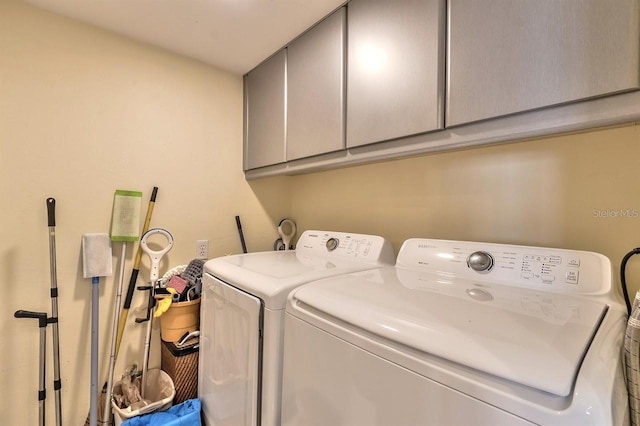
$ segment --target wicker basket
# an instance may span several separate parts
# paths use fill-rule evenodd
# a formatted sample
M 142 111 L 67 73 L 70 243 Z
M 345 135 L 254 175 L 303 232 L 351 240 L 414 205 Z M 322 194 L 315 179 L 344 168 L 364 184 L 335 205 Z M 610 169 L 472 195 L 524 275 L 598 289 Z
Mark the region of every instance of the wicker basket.
M 161 369 L 167 373 L 173 381 L 176 393 L 173 403 L 177 404 L 197 397 L 198 379 L 198 357 L 199 353 L 197 343 L 179 349 L 174 343 L 163 341 L 161 351 Z

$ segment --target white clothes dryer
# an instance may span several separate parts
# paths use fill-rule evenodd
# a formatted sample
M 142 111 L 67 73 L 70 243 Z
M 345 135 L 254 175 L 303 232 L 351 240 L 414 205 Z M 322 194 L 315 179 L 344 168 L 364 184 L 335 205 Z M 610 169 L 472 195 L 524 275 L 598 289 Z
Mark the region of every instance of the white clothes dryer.
M 279 426 L 281 409 L 282 360 L 285 304 L 288 293 L 300 285 L 323 278 L 351 272 L 391 265 L 396 261 L 390 242 L 378 236 L 326 231 L 306 231 L 300 236 L 296 250 L 252 253 L 216 258 L 205 263 L 204 267 L 201 309 L 198 395 L 202 402 L 203 417 L 206 425 L 225 426 Z
M 402 245 L 395 267 L 358 272 L 310 283 L 291 292 L 286 309 L 282 424 L 290 426 L 485 425 L 623 425 L 629 421 L 627 395 L 623 372 L 622 349 L 626 324 L 626 308 L 612 287 L 611 262 L 604 256 L 590 252 L 482 243 L 420 239 L 410 239 Z

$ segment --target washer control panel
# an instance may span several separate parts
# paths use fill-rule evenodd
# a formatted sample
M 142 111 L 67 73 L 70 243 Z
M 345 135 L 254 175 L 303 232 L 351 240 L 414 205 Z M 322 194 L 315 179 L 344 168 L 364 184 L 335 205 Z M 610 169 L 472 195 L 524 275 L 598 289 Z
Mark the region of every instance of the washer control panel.
M 527 287 L 540 287 L 552 291 L 583 293 L 600 293 L 608 291 L 611 287 L 612 275 L 611 264 L 608 258 L 598 253 L 550 248 L 442 240 L 422 239 L 409 239 L 403 245 L 397 258 L 397 265 L 405 267 L 444 274 L 476 281 Z

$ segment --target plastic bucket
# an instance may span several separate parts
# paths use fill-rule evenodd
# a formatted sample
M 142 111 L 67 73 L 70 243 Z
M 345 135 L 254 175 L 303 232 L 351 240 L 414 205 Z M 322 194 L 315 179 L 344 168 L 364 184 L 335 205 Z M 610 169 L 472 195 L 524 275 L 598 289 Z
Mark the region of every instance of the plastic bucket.
M 192 332 L 199 329 L 200 307 L 200 297 L 198 299 L 191 301 L 172 303 L 167 311 L 162 314 L 160 318 L 161 332 L 161 340 L 168 342 L 176 342 L 187 332 Z
M 114 425 L 119 426 L 127 419 L 152 412 L 166 410 L 172 406 L 172 402 L 175 396 L 175 386 L 170 376 L 165 372 L 159 369 L 149 369 L 147 372 L 147 381 L 145 389 L 145 398 L 152 402 L 148 405 L 137 410 L 131 410 L 131 407 L 122 408 L 118 407 L 114 401 L 111 402 L 114 415 Z M 123 393 L 117 383 L 113 388 L 114 395 Z

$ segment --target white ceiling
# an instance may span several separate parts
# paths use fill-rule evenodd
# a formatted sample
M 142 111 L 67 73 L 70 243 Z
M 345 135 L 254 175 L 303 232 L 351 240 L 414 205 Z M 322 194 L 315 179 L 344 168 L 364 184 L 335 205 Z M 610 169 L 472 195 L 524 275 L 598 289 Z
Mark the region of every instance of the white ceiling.
M 59 14 L 104 28 L 139 41 L 151 44 L 196 59 L 237 74 L 244 74 L 319 20 L 343 4 L 346 0 L 24 0 L 29 3 Z

